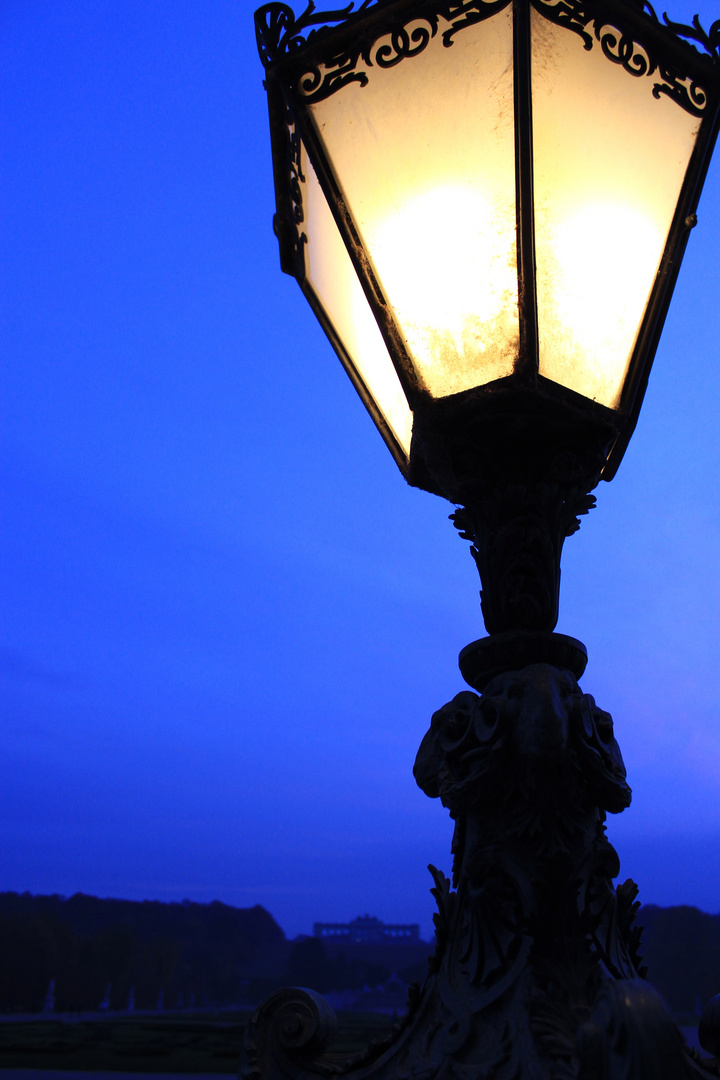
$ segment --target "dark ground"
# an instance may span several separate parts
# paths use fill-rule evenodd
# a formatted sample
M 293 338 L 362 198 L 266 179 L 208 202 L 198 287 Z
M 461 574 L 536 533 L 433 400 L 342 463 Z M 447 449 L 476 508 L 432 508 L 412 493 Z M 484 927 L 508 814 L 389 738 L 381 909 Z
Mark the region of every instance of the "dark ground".
M 194 1015 L 77 1019 L 15 1019 L 4 1017 L 0 1023 L 0 1069 L 28 1069 L 138 1073 L 227 1074 L 236 1072 L 245 1026 L 250 1015 L 249 1011 L 216 1014 L 211 1017 Z M 373 1039 L 387 1034 L 393 1022 L 391 1017 L 372 1013 L 338 1012 L 338 1038 L 333 1045 L 334 1052 L 353 1053 L 366 1047 Z

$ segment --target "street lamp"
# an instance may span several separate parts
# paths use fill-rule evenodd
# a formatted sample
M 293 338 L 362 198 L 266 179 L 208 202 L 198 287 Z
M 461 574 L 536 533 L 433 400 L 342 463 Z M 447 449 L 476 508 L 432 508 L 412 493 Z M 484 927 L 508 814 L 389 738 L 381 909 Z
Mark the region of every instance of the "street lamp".
M 455 503 L 454 523 L 472 545 L 482 584 L 482 611 L 488 635 L 460 652 L 460 671 L 472 688 L 436 713 L 415 764 L 417 783 L 447 806 L 456 820 L 454 885 L 436 873 L 439 945 L 433 972 L 392 1044 L 362 1065 L 363 1075 L 437 1075 L 443 1069 L 480 1077 L 706 1075 L 688 1056 L 649 985 L 639 980 L 632 883 L 613 889 L 618 859 L 604 836 L 604 815 L 629 805 L 630 793 L 611 721 L 577 685 L 588 657 L 580 641 L 556 633 L 562 544 L 594 502 L 591 489 L 614 476 L 633 430 L 720 123 L 720 25 L 661 23 L 648 2 L 618 0 L 366 0 L 326 14 L 271 2 L 255 12 L 258 45 L 266 71 L 282 269 L 295 276 L 407 481 Z M 297 995 L 264 1005 L 249 1033 L 249 1058 L 266 1074 L 289 1054 L 296 1066 L 316 1045 L 323 1006 Z M 295 1048 L 278 1040 L 279 1024 L 307 1009 L 316 1016 Z

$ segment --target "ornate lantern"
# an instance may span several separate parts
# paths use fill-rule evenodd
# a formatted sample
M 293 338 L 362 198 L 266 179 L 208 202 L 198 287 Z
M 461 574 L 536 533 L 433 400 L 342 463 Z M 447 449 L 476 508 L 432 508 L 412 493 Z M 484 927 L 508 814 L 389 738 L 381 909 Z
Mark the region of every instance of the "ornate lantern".
M 489 632 L 551 632 L 557 619 L 560 547 L 598 480 L 613 477 L 635 424 L 717 132 L 720 105 L 719 30 L 659 22 L 649 5 L 619 0 L 381 0 L 322 14 L 311 5 L 297 18 L 286 4 L 268 4 L 256 13 L 257 38 L 266 71 L 277 203 L 276 227 L 283 269 L 295 276 L 407 480 L 465 507 L 455 522 L 473 542 L 483 582 L 483 612 Z M 514 505 L 518 485 L 530 491 L 534 507 Z

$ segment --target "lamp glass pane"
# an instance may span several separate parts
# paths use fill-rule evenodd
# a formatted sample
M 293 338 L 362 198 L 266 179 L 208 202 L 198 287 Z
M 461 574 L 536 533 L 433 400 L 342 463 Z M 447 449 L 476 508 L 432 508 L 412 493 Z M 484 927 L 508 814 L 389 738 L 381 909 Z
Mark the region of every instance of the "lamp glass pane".
M 617 407 L 640 326 L 661 259 L 700 122 L 665 95 L 653 96 L 654 77 L 635 77 L 603 55 L 598 41 L 588 52 L 578 34 L 554 24 L 532 9 L 532 76 L 536 247 L 540 374 L 609 407 Z
M 302 146 L 301 153 L 301 192 L 304 220 L 302 228 L 308 238 L 305 247 L 305 265 L 306 279 L 322 306 L 352 364 L 406 455 L 409 456 L 412 430 L 412 415 L 393 364 L 314 171 Z
M 457 32 L 448 48 L 442 43 L 443 22 L 424 50 L 385 69 L 377 63 L 366 69 L 367 86 L 350 83 L 310 108 L 315 126 L 389 307 L 404 338 L 420 383 L 435 397 L 449 395 L 512 373 L 518 353 L 518 323 L 513 112 L 512 17 L 508 8 L 488 20 Z M 411 40 L 416 25 L 406 28 Z

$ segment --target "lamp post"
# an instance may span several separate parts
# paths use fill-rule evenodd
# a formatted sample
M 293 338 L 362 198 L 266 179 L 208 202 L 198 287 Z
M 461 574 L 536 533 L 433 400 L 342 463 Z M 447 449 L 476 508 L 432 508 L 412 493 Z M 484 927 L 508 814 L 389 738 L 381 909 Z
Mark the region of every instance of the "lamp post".
M 256 12 L 257 38 L 266 71 L 282 269 L 295 276 L 407 481 L 454 503 L 453 521 L 471 548 L 480 573 L 483 618 L 489 634 L 460 652 L 460 670 L 471 688 L 436 713 L 416 759 L 415 777 L 426 794 L 440 798 L 455 820 L 453 883 L 434 871 L 438 946 L 429 976 L 391 1040 L 350 1065 L 321 1055 L 330 1020 L 326 1005 L 309 991 L 283 991 L 262 1005 L 247 1030 L 246 1073 L 306 1077 L 340 1070 L 365 1077 L 628 1078 L 720 1075 L 689 1054 L 659 998 L 641 977 L 634 883 L 612 886 L 620 864 L 605 835 L 605 816 L 628 807 L 631 794 L 610 718 L 577 685 L 587 659 L 583 644 L 556 632 L 562 545 L 594 502 L 593 488 L 614 475 L 632 434 L 720 123 L 720 20 L 709 29 L 660 21 L 647 1 L 617 0 L 366 0 L 331 13 L 270 3 Z M 704 1037 L 710 1052 L 720 1051 L 720 1025 L 707 1014 Z

